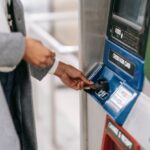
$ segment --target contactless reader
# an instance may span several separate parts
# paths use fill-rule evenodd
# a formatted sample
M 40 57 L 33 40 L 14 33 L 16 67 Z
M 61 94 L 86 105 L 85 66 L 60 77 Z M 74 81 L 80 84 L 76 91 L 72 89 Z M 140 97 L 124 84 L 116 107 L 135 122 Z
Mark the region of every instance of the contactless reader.
M 107 36 L 105 42 L 103 64 L 96 65 L 88 75 L 88 78 L 94 82 L 94 88 L 89 89 L 91 90 L 86 90 L 106 111 L 118 124 L 122 125 L 129 113 L 137 99 L 137 98 L 142 90 L 143 86 L 144 74 L 144 59 L 146 48 L 146 42 L 148 37 L 149 23 L 150 13 L 148 6 L 150 6 L 150 0 L 112 0 L 110 11 L 108 27 L 107 32 Z

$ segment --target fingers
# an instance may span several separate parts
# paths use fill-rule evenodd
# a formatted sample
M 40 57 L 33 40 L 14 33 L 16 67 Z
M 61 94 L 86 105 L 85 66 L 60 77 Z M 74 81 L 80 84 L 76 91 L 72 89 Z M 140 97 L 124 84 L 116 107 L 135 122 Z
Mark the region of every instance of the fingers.
M 44 57 L 42 63 L 41 61 L 40 67 L 44 68 L 48 66 L 53 64 L 55 59 L 55 53 L 51 51 L 47 50 L 48 52 L 44 54 L 46 55 L 42 57 Z M 42 59 L 42 58 L 41 57 L 41 59 Z
M 46 49 L 47 53 L 45 53 L 45 56 L 48 57 L 54 58 L 55 57 L 55 53 L 54 52 L 49 50 L 50 49 Z
M 47 68 L 45 67 L 52 65 L 54 63 L 55 59 L 53 57 L 53 59 L 49 57 L 50 58 L 47 58 L 43 61 L 40 63 L 39 67 L 43 68 Z
M 85 79 L 87 78 L 79 71 L 75 69 L 76 70 L 71 70 L 72 73 L 71 74 L 67 74 L 67 75 L 70 80 L 69 84 L 67 84 L 71 86 L 70 87 L 76 90 L 81 90 L 85 88 L 86 87 L 90 87 L 90 85 L 93 85 L 93 82 L 88 80 L 89 79 Z
M 62 80 L 67 86 L 75 90 L 79 90 L 83 89 L 84 85 L 84 82 L 82 81 L 77 80 L 73 80 L 67 76 L 65 77 L 63 77 Z
M 86 85 L 92 85 L 93 83 L 94 82 L 87 80 L 89 79 L 85 79 L 87 78 L 81 73 L 80 78 L 84 83 Z
M 46 49 L 44 50 L 46 50 L 45 53 L 42 54 L 44 55 L 39 58 L 39 63 L 38 67 L 43 68 L 49 67 L 48 66 L 53 64 L 55 59 L 55 53 Z
M 38 67 L 42 68 L 46 68 L 48 66 L 44 64 L 40 64 Z
M 85 89 L 85 86 L 88 90 L 90 87 L 86 85 L 85 84 L 83 81 L 78 81 L 77 83 L 72 86 L 72 88 L 76 90 L 80 90 Z
M 50 50 L 42 44 L 42 42 L 30 38 L 26 38 L 25 41 L 26 46 L 25 53 L 23 59 L 28 63 L 33 65 L 37 67 L 44 68 L 48 66 L 53 64 L 54 62 L 55 57 L 55 53 L 54 52 Z
M 53 58 L 49 57 L 48 57 L 45 62 L 46 66 L 47 64 L 48 66 L 53 64 L 55 60 L 54 56 Z
M 82 81 L 80 82 L 79 82 L 77 86 L 78 88 L 78 90 L 82 90 L 84 87 L 84 82 Z

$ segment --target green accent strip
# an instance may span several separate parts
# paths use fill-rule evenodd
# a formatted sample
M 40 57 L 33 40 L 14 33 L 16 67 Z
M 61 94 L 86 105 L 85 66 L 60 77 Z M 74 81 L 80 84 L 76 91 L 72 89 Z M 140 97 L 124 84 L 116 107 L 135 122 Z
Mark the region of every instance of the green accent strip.
M 144 68 L 145 72 L 145 75 L 148 79 L 150 82 L 150 28 L 149 31 L 147 43 L 146 51 L 145 60 L 145 64 Z

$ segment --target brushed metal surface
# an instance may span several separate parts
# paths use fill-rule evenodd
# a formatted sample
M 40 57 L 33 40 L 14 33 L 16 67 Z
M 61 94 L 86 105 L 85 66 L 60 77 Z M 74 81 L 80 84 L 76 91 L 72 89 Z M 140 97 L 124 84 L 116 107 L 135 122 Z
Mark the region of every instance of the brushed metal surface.
M 86 72 L 94 63 L 102 61 L 103 55 L 104 44 L 108 19 L 108 15 L 110 3 L 110 0 L 81 0 L 80 3 L 80 50 L 81 48 L 80 57 L 80 65 L 83 71 Z M 99 105 L 89 97 L 83 92 L 81 94 L 81 146 L 81 150 L 99 150 L 102 139 L 104 121 L 105 119 L 105 114 Z

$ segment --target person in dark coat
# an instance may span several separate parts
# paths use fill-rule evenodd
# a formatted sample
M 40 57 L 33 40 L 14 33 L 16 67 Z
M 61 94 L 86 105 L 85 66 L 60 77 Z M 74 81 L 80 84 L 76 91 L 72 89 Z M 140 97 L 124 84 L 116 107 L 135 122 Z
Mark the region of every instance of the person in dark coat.
M 35 129 L 31 89 L 30 73 L 39 80 L 42 80 L 47 73 L 52 73 L 59 77 L 66 85 L 76 90 L 79 90 L 92 84 L 91 82 L 87 80 L 83 74 L 77 69 L 70 65 L 66 64 L 62 62 L 58 62 L 55 58 L 55 53 L 47 48 L 39 41 L 26 37 L 24 18 L 23 8 L 20 0 L 0 0 L 0 105 L 1 103 L 0 110 L 0 139 L 0 149 L 5 150 L 37 150 L 37 145 Z

